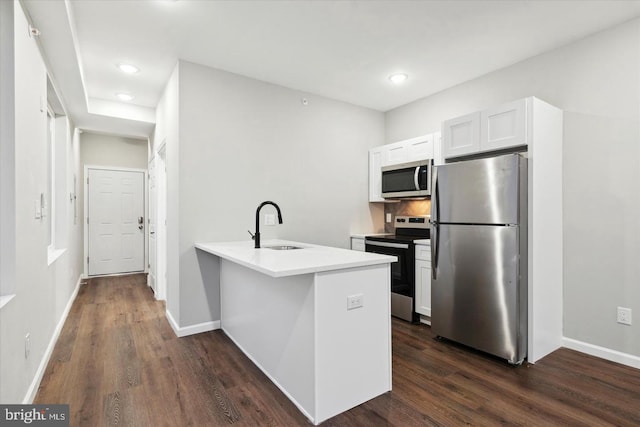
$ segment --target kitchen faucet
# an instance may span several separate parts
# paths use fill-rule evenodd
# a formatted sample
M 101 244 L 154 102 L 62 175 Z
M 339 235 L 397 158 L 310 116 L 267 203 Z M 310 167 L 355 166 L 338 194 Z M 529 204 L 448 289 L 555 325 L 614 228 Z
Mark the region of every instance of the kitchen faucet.
M 260 248 L 260 241 L 259 214 L 262 207 L 268 204 L 273 205 L 277 211 L 279 225 L 283 223 L 281 213 L 279 206 L 275 203 L 271 201 L 263 201 L 258 207 L 256 211 L 256 222 L 255 235 L 252 235 L 252 239 L 255 240 L 255 248 Z

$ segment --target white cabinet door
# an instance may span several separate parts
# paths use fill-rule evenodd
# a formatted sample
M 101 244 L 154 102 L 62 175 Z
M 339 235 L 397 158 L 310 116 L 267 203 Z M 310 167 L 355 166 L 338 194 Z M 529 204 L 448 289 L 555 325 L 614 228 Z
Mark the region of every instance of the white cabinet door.
M 381 169 L 383 162 L 384 151 L 383 147 L 380 147 L 369 150 L 369 202 L 383 202 L 386 200 L 381 197 Z
M 434 165 L 444 165 L 444 158 L 442 150 L 442 140 L 440 131 L 433 134 L 433 157 Z
M 383 158 L 383 166 L 391 165 L 396 164 L 407 162 L 408 156 L 407 146 L 402 142 L 391 144 L 387 144 L 385 154 Z
M 352 250 L 361 251 L 365 252 L 365 245 L 364 238 L 355 237 L 351 237 L 351 248 Z
M 482 111 L 480 121 L 481 125 L 480 142 L 480 150 L 484 152 L 519 146 L 527 144 L 526 131 L 526 98 L 505 104 Z
M 427 316 L 431 316 L 431 262 L 423 260 L 416 260 L 415 265 L 415 295 L 416 299 L 415 304 L 415 309 L 417 313 Z
M 407 161 L 417 161 L 427 159 L 432 159 L 434 151 L 434 139 L 433 134 L 430 134 L 404 141 L 406 146 L 407 152 Z
M 448 120 L 443 123 L 443 138 L 442 151 L 444 159 L 455 157 L 476 153 L 480 150 L 480 111 L 460 117 Z

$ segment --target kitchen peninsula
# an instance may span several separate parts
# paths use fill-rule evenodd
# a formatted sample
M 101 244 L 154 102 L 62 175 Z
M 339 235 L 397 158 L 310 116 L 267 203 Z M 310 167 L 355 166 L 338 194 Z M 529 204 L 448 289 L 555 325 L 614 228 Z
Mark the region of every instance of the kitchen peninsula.
M 396 261 L 396 257 L 280 240 L 268 240 L 257 250 L 251 241 L 218 243 L 199 243 L 194 246 L 219 258 L 221 319 L 221 328 L 252 361 L 263 371 L 312 422 L 316 424 L 391 390 L 390 263 Z

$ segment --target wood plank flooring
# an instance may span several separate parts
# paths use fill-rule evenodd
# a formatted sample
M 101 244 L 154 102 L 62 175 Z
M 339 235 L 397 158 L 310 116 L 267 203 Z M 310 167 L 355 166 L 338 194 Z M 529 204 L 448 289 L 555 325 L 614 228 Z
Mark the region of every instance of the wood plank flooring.
M 69 403 L 72 426 L 305 426 L 312 425 L 262 372 L 250 362 L 221 330 L 182 338 L 176 338 L 165 317 L 164 304 L 155 301 L 143 274 L 110 278 L 95 278 L 82 286 L 56 345 L 34 403 Z M 324 422 L 323 426 L 455 426 L 463 425 L 600 426 L 640 426 L 640 371 L 566 349 L 559 350 L 534 365 L 511 367 L 504 362 L 449 342 L 433 339 L 429 326 L 409 324 L 393 319 L 393 391 Z

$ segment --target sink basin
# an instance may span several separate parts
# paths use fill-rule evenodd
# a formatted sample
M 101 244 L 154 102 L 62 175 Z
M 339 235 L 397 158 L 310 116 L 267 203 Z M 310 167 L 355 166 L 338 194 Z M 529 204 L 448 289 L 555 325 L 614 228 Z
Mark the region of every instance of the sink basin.
M 264 248 L 268 249 L 277 250 L 286 250 L 303 249 L 302 247 L 287 245 L 275 245 L 273 246 L 265 246 Z

